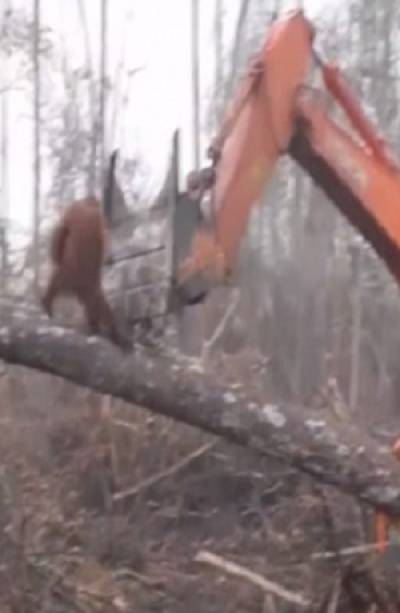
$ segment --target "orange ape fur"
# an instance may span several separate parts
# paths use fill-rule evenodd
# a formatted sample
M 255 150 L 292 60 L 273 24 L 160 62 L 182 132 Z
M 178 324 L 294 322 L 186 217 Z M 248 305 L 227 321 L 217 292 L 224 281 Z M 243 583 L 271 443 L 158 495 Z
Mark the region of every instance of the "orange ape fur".
M 53 269 L 45 292 L 41 302 L 44 310 L 51 318 L 53 302 L 59 295 L 70 295 L 75 296 L 84 308 L 89 329 L 92 334 L 100 333 L 101 325 L 105 326 L 112 341 L 116 344 L 122 345 L 111 308 L 102 290 L 101 279 L 102 266 L 107 244 L 108 235 L 104 216 L 99 202 L 94 196 L 75 201 L 69 205 L 63 214 L 62 218 L 53 231 L 50 247 L 50 255 L 53 265 Z
M 384 512 L 379 510 L 374 512 L 374 529 L 377 548 L 380 553 L 384 553 L 389 536 L 389 532 L 391 525 L 395 526 L 399 532 L 400 530 L 400 522 L 399 518 L 389 518 Z M 392 452 L 395 458 L 400 462 L 400 438 L 398 438 L 392 446 Z

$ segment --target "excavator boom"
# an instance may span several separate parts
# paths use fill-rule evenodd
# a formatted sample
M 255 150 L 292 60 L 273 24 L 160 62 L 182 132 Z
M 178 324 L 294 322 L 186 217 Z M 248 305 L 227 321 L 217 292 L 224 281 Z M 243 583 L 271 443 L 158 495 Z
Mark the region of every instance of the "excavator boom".
M 321 188 L 336 206 L 373 247 L 397 280 L 400 280 L 400 175 L 395 168 L 370 154 L 366 148 L 359 145 L 347 132 L 328 117 L 322 108 L 315 101 L 304 96 L 298 100 L 298 112 L 296 129 L 289 148 L 289 153 L 304 169 Z
M 279 157 L 286 152 L 293 133 L 294 104 L 297 93 L 307 77 L 311 59 L 312 29 L 299 13 L 290 19 L 277 22 L 259 55 L 254 60 L 250 70 L 241 83 L 237 97 L 232 104 L 233 112 L 228 109 L 227 121 L 229 127 L 232 112 L 234 122 L 225 137 L 225 121 L 221 132 L 212 146 L 213 151 L 218 151 L 219 158 L 215 186 L 215 228 L 216 238 L 228 267 L 233 263 L 240 241 L 245 231 L 251 207 L 258 200 L 275 169 Z M 242 102 L 239 115 L 234 113 L 236 100 Z
M 313 49 L 314 29 L 301 11 L 291 11 L 273 25 L 261 50 L 253 60 L 228 108 L 220 129 L 209 150 L 214 174 L 212 214 L 207 221 L 201 213 L 201 197 L 184 198 L 175 213 L 178 226 L 180 214 L 187 217 L 190 207 L 200 210 L 185 227 L 185 248 L 181 249 L 174 266 L 174 287 L 186 305 L 203 299 L 211 287 L 224 281 L 233 269 L 241 240 L 245 232 L 250 212 L 268 184 L 280 156 L 287 154 L 297 162 L 374 248 L 396 278 L 400 280 L 400 172 L 387 147 L 361 109 L 337 68 L 323 63 Z M 306 84 L 312 65 L 321 69 L 323 81 L 329 93 L 346 114 L 349 121 L 349 128 L 345 129 L 330 117 L 318 93 Z
M 231 270 L 254 203 L 258 200 L 275 169 L 278 159 L 287 149 L 293 134 L 294 106 L 297 93 L 306 79 L 311 62 L 313 30 L 310 24 L 299 12 L 275 23 L 261 50 L 254 59 L 250 68 L 243 77 L 236 93 L 227 109 L 220 130 L 210 148 L 210 152 L 215 170 L 215 182 L 213 190 L 213 213 L 210 227 L 194 222 L 189 243 L 187 223 L 185 227 L 187 248 L 180 251 L 173 280 L 183 302 L 189 304 L 203 298 L 209 287 L 222 281 Z M 188 218 L 187 208 L 201 206 L 184 199 L 177 207 L 175 234 L 179 234 L 179 217 Z M 193 213 L 193 219 L 198 221 L 198 215 Z

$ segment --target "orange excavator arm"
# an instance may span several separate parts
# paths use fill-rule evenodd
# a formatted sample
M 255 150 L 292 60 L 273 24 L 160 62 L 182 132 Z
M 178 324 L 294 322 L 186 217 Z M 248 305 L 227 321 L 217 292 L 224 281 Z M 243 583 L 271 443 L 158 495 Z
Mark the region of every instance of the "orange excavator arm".
M 179 195 L 174 212 L 174 224 L 176 248 L 173 257 L 173 291 L 180 304 L 192 304 L 202 301 L 212 287 L 224 281 L 232 271 L 241 241 L 245 231 L 251 209 L 259 199 L 275 169 L 279 157 L 286 154 L 296 161 L 372 246 L 396 279 L 400 281 L 400 169 L 388 152 L 388 148 L 366 117 L 337 69 L 321 61 L 313 49 L 314 29 L 300 10 L 289 13 L 273 25 L 264 45 L 252 62 L 227 110 L 221 127 L 209 150 L 212 166 L 197 173 L 190 173 L 186 192 Z M 315 90 L 307 86 L 307 78 L 313 63 L 321 72 L 325 87 L 345 113 L 350 125 L 345 128 L 330 117 Z M 383 551 L 389 527 L 389 520 L 383 512 L 377 511 L 374 518 L 375 534 L 379 551 Z M 212 188 L 212 211 L 207 220 L 201 209 L 201 199 Z M 400 460 L 400 445 L 396 443 L 393 451 Z
M 179 235 L 178 242 L 185 242 L 186 249 L 180 248 L 175 262 L 176 270 L 174 280 L 184 303 L 191 303 L 203 298 L 209 287 L 222 281 L 230 272 L 247 225 L 249 213 L 274 171 L 279 158 L 287 149 L 293 135 L 295 103 L 298 91 L 306 80 L 311 59 L 313 30 L 300 12 L 276 23 L 261 50 L 254 59 L 250 68 L 243 78 L 227 110 L 220 130 L 210 148 L 210 156 L 213 161 L 212 168 L 215 174 L 213 188 L 213 210 L 211 224 L 198 223 L 198 216 L 193 214 L 193 224 L 185 222 L 185 233 L 190 232 L 191 238 Z M 188 208 L 197 206 L 186 199 L 178 205 L 177 224 L 180 216 L 189 218 Z
M 193 216 L 193 224 L 186 224 L 185 249 L 181 249 L 175 265 L 174 282 L 186 305 L 201 300 L 212 286 L 225 280 L 232 271 L 241 241 L 246 229 L 251 209 L 259 199 L 275 169 L 279 157 L 286 154 L 296 160 L 373 247 L 396 278 L 400 279 L 400 170 L 391 158 L 384 142 L 367 119 L 337 69 L 322 62 L 313 49 L 314 29 L 301 11 L 291 11 L 273 25 L 264 45 L 252 62 L 228 108 L 220 130 L 208 151 L 213 163 L 207 175 L 198 174 L 198 184 L 191 178 L 195 203 L 202 177 L 207 176 L 206 190 L 213 184 L 212 215 L 206 222 L 200 214 Z M 345 112 L 353 130 L 343 128 L 329 116 L 317 92 L 307 85 L 307 78 L 313 64 L 320 68 L 326 88 Z M 214 178 L 210 182 L 210 170 Z

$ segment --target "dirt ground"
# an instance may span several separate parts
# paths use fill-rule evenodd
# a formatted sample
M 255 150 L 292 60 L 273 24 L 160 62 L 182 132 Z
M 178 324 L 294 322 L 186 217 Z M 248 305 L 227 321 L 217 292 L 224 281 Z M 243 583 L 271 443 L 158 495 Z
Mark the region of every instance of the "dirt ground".
M 321 488 L 296 470 L 147 412 L 82 390 L 67 383 L 14 367 L 0 379 L 1 406 L 0 455 L 0 611 L 21 612 L 41 611 L 118 612 L 209 613 L 240 611 L 244 613 L 267 613 L 301 611 L 392 611 L 393 598 L 382 578 L 382 560 L 364 555 L 322 559 L 317 554 L 367 542 L 370 535 L 370 513 L 331 489 Z M 194 559 L 202 550 L 221 556 L 305 598 L 310 604 L 305 609 L 267 592 L 245 579 Z

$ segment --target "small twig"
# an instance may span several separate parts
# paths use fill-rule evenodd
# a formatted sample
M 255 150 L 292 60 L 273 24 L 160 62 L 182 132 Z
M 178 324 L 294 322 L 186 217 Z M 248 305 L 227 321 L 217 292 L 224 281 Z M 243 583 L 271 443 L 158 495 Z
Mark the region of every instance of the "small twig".
M 142 574 L 132 570 L 133 569 L 119 569 L 113 573 L 113 578 L 117 580 L 129 578 L 134 580 L 142 584 L 147 587 L 160 590 L 164 590 L 164 583 L 162 579 L 156 579 Z
M 112 422 L 113 426 L 118 426 L 132 431 L 137 433 L 139 429 L 137 426 L 129 422 L 123 420 L 117 419 L 112 420 Z
M 20 578 L 22 585 L 22 609 L 23 613 L 26 611 L 27 602 L 26 602 L 27 578 L 27 553 L 26 549 L 27 527 L 28 519 L 26 514 L 22 510 L 22 515 L 20 519 L 18 527 L 19 531 L 18 538 L 19 567 Z
M 242 578 L 256 585 L 266 592 L 274 595 L 290 603 L 305 607 L 309 606 L 310 603 L 299 594 L 287 590 L 278 584 L 270 581 L 266 579 L 262 576 L 241 566 L 227 560 L 221 557 L 206 551 L 201 551 L 194 557 L 195 561 L 209 564 L 224 571 L 229 574 Z
M 112 416 L 113 402 L 115 402 L 111 396 L 107 395 L 103 397 L 101 408 L 102 417 L 105 421 L 108 439 L 108 448 L 112 472 L 113 480 L 115 484 L 120 484 L 119 469 L 119 463 L 113 428 L 114 421 Z
M 236 289 L 234 293 L 235 294 L 228 306 L 223 316 L 218 324 L 215 329 L 212 335 L 209 339 L 204 342 L 203 347 L 201 358 L 203 363 L 208 357 L 210 353 L 212 348 L 221 336 L 226 328 L 227 324 L 229 320 L 233 315 L 239 303 L 240 299 L 240 290 Z
M 336 613 L 339 601 L 340 592 L 342 584 L 342 576 L 339 574 L 336 578 L 332 590 L 328 605 L 325 613 Z
M 214 442 L 205 444 L 167 469 L 156 474 L 142 481 L 134 487 L 124 491 L 113 494 L 113 500 L 122 500 L 134 496 L 163 479 L 172 475 L 189 465 L 193 460 L 198 458 L 203 455 L 213 447 L 217 443 Z
M 160 245 L 158 246 L 131 253 L 122 254 L 118 255 L 117 254 L 108 257 L 105 263 L 106 266 L 112 266 L 122 261 L 134 259 L 148 255 L 165 250 L 165 245 Z
M 348 556 L 360 554 L 365 554 L 373 552 L 378 550 L 378 545 L 375 543 L 369 543 L 369 544 L 354 546 L 338 550 L 337 552 L 332 551 L 315 553 L 312 555 L 312 559 L 328 559 L 335 558 L 341 556 Z M 388 542 L 390 541 L 385 541 L 385 547 L 396 547 L 400 546 L 400 544 Z

